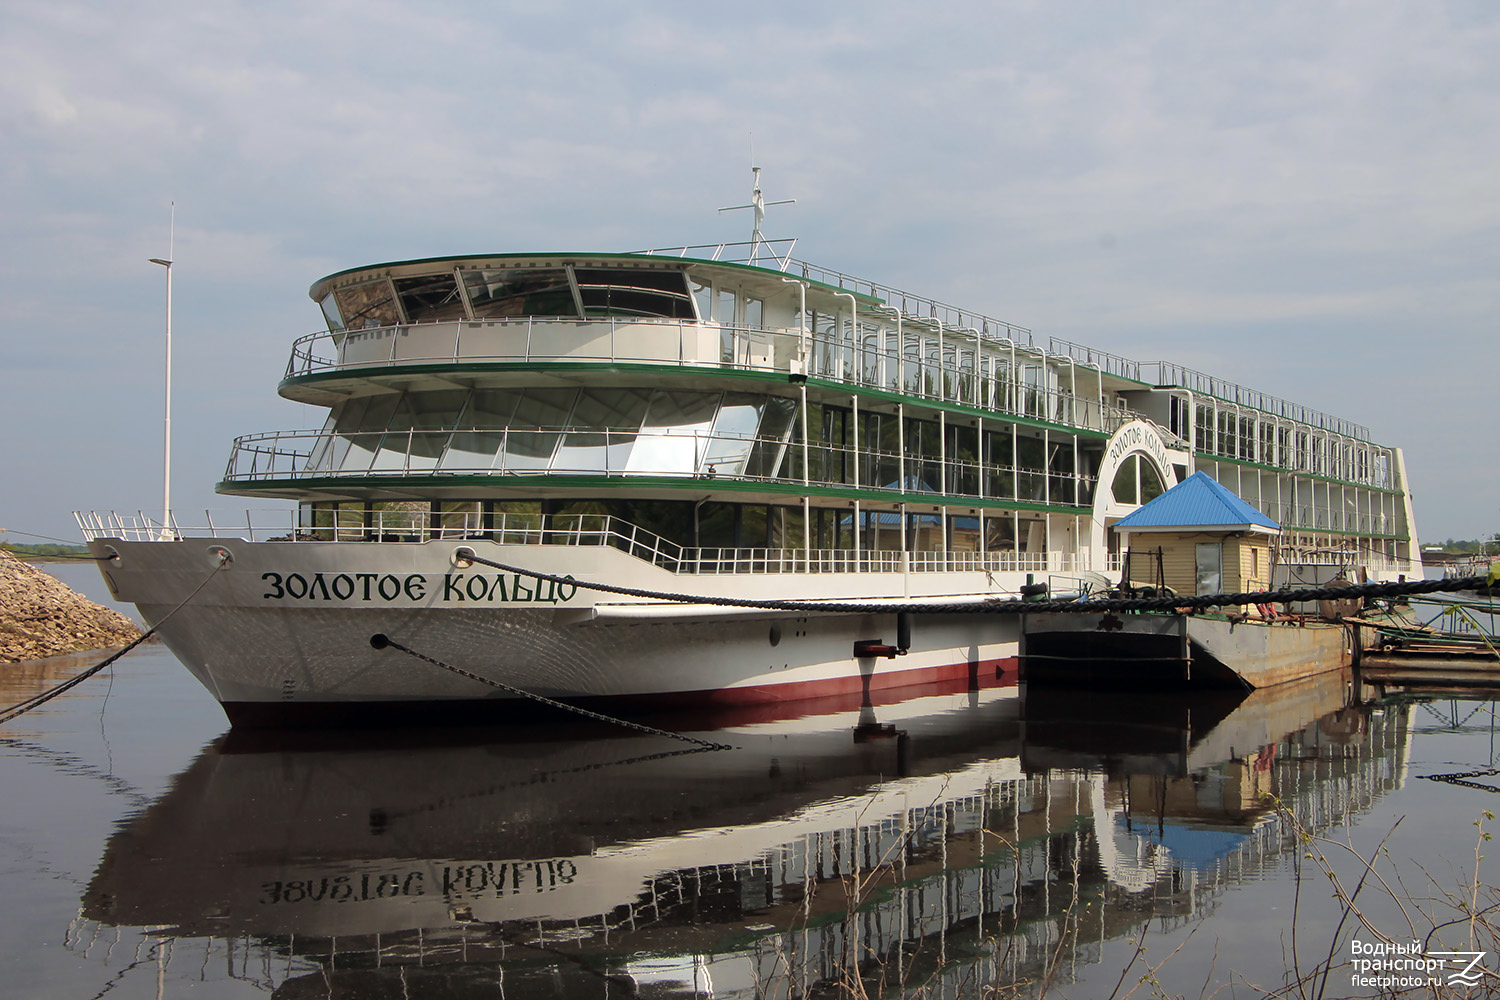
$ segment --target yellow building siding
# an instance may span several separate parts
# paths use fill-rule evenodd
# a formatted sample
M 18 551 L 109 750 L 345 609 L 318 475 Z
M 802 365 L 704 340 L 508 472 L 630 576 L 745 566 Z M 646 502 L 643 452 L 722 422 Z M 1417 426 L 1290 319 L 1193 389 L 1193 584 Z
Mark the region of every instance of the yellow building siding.
M 1270 544 L 1267 536 L 1257 534 L 1171 533 L 1153 533 L 1147 534 L 1131 534 L 1129 541 L 1131 583 L 1137 585 L 1155 585 L 1157 581 L 1156 565 L 1159 551 L 1164 584 L 1175 592 L 1190 595 L 1196 594 L 1197 544 L 1219 542 L 1222 551 L 1221 592 L 1231 592 L 1269 589 Z

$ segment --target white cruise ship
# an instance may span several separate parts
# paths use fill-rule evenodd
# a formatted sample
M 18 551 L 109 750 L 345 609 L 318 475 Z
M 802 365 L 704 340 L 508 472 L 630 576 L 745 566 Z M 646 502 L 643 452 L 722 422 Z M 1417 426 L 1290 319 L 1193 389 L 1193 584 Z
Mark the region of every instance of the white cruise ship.
M 1281 524 L 1281 571 L 1317 564 L 1363 568 L 1376 580 L 1421 572 L 1401 451 L 1373 442 L 1366 427 L 1176 365 L 1133 361 L 794 258 L 784 243 L 752 243 L 632 253 L 508 253 L 413 260 L 349 268 L 312 284 L 327 328 L 295 340 L 279 394 L 328 410 L 323 426 L 237 438 L 219 492 L 297 505 L 199 524 L 88 512 L 78 518 L 116 597 L 137 604 L 169 646 L 240 724 L 276 725 L 409 716 L 416 708 L 487 712 L 513 695 L 370 643 L 375 633 L 495 682 L 554 698 L 646 705 L 745 704 L 838 694 L 1014 670 L 1019 635 L 1014 615 L 919 614 L 903 656 L 857 656 L 856 642 L 896 642 L 897 615 L 769 611 L 601 593 L 587 582 L 714 598 L 964 604 L 1011 597 L 1030 580 L 1059 592 L 1097 587 L 1120 568 L 1110 524 L 1197 470 L 1210 475 Z M 486 559 L 578 582 L 543 581 L 455 558 L 463 547 Z

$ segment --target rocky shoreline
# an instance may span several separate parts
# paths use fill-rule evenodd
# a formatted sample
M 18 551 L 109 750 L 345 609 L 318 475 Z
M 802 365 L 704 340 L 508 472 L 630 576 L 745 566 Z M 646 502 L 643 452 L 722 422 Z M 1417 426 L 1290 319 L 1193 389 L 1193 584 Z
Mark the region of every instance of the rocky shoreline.
M 0 549 L 0 664 L 51 656 L 72 651 L 104 648 L 123 645 L 140 636 L 140 630 L 125 616 L 89 601 L 46 572 Z

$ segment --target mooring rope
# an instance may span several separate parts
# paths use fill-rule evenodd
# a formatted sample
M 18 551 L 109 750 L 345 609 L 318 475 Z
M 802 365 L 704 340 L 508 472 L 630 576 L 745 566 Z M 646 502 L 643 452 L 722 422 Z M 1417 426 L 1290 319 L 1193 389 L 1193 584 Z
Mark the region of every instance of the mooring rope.
M 0 710 L 0 726 L 32 710 L 62 694 L 83 681 L 95 675 L 153 636 L 161 626 L 195 598 L 198 594 L 229 561 L 224 555 L 220 555 L 218 563 L 213 570 L 187 597 L 140 636 L 99 663 L 51 689 L 10 707 Z
M 377 650 L 392 648 L 456 674 L 517 696 L 592 719 L 648 734 L 661 736 L 693 744 L 704 749 L 719 750 L 736 749 L 731 745 L 714 742 L 629 721 L 542 696 L 483 676 L 414 650 L 379 632 L 370 637 L 370 645 Z
M 483 558 L 468 546 L 460 546 L 454 553 L 455 562 L 467 561 L 556 584 L 571 585 L 604 593 L 678 603 L 797 612 L 871 614 L 907 612 L 920 614 L 1085 613 L 1152 610 L 1201 609 L 1224 606 L 1330 600 L 1361 597 L 1389 597 L 1445 591 L 1476 590 L 1489 585 L 1487 575 L 1445 580 L 1361 584 L 1342 587 L 1310 587 L 1287 590 L 1151 598 L 1063 601 L 991 600 L 963 603 L 871 603 L 764 600 L 664 592 L 590 582 L 528 569 Z

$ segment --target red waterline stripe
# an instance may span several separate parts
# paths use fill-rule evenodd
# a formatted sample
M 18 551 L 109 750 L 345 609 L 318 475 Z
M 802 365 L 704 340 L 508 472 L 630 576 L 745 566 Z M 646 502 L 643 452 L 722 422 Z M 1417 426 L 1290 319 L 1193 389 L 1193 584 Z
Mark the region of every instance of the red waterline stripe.
M 857 674 L 816 680 L 698 691 L 559 699 L 572 704 L 630 717 L 695 709 L 692 729 L 782 720 L 900 702 L 921 696 L 1017 685 L 1018 658 L 1006 657 L 903 670 L 882 670 L 880 664 L 869 677 Z M 232 725 L 252 729 L 295 729 L 319 726 L 348 727 L 481 723 L 535 717 L 539 710 L 565 717 L 561 710 L 547 709 L 525 699 L 509 698 L 374 701 L 230 702 L 221 703 Z

